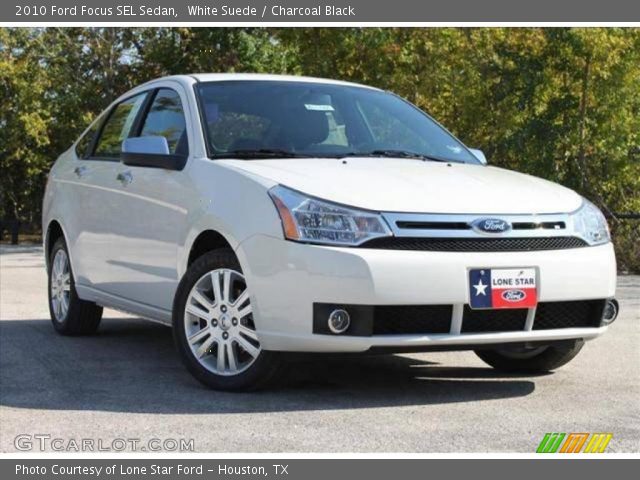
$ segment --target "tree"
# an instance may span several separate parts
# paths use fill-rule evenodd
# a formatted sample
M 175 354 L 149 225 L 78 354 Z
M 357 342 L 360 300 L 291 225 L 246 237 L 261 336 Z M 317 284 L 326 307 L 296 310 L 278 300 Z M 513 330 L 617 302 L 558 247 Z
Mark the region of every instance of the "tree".
M 0 29 L 0 91 L 4 107 L 0 114 L 0 187 L 0 216 L 33 223 L 39 218 L 41 198 L 47 170 L 56 157 L 68 148 L 93 118 L 117 97 L 133 86 L 163 75 L 199 72 L 268 72 L 327 77 L 369 84 L 398 93 L 432 115 L 468 145 L 484 149 L 492 164 L 527 172 L 566 185 L 596 202 L 605 212 L 640 211 L 640 152 L 640 124 L 640 28 L 343 28 L 74 28 Z M 640 270 L 640 226 L 611 219 L 621 268 Z
M 48 102 L 45 95 L 50 85 L 48 78 L 38 62 L 42 52 L 36 40 L 41 32 L 22 29 L 0 29 L 0 95 L 3 107 L 0 111 L 0 201 L 0 218 L 33 222 L 39 210 L 37 204 L 45 174 L 49 166 L 50 142 L 48 131 L 52 121 Z

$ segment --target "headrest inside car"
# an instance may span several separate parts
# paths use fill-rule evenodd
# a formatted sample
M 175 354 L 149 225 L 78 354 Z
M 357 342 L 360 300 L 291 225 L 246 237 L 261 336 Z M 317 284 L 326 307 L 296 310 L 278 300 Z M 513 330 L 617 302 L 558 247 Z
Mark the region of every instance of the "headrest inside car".
M 296 149 L 303 149 L 307 148 L 311 145 L 321 143 L 328 137 L 329 131 L 328 119 L 325 112 L 308 110 L 303 107 L 288 117 L 285 128 L 285 134 Z

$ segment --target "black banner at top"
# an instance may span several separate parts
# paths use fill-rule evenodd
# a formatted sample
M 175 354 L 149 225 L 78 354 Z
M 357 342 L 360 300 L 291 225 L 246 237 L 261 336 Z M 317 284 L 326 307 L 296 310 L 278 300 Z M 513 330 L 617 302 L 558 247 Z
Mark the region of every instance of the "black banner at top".
M 306 22 L 310 23 L 331 22 L 350 23 L 369 22 L 373 23 L 390 22 L 517 22 L 522 23 L 545 22 L 600 22 L 629 24 L 640 21 L 640 2 L 628 0 L 539 0 L 532 1 L 520 0 L 315 0 L 179 0 L 58 0 L 54 1 L 32 0 L 16 0 L 0 3 L 0 22 L 23 23 L 79 22 L 85 24 L 89 22 L 145 23 L 202 22 L 213 23 L 248 22 L 255 23 Z

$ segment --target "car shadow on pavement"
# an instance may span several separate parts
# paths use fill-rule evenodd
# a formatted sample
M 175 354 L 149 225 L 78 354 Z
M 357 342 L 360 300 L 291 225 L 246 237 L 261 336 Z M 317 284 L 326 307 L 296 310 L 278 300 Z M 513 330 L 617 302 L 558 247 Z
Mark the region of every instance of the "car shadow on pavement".
M 385 356 L 340 358 L 319 357 L 312 360 L 292 363 L 282 381 L 268 391 L 236 394 L 208 390 L 193 379 L 183 366 L 175 350 L 170 328 L 137 319 L 105 319 L 97 335 L 88 337 L 65 337 L 55 334 L 49 320 L 35 320 L 0 320 L 0 405 L 8 407 L 42 409 L 177 414 L 217 413 L 221 414 L 347 409 L 456 403 L 520 397 L 533 393 L 536 384 L 529 378 L 500 374 L 489 368 L 466 368 L 443 367 L 435 363 L 404 356 Z

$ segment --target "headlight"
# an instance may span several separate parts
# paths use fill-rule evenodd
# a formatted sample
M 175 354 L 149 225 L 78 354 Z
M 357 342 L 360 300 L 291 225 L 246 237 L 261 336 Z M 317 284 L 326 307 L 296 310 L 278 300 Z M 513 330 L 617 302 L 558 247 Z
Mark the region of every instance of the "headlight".
M 582 207 L 571 215 L 573 220 L 575 231 L 591 245 L 597 245 L 606 243 L 610 241 L 610 234 L 607 222 L 604 216 L 598 208 L 586 199 L 583 199 L 583 203 Z
M 372 212 L 350 208 L 308 196 L 279 185 L 268 191 L 278 211 L 282 222 L 285 238 L 296 241 L 322 244 L 356 246 L 371 239 L 379 237 L 390 236 L 391 232 L 380 215 Z

